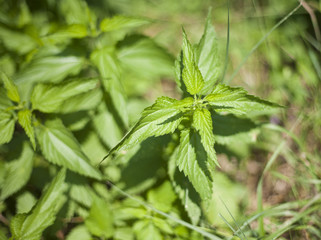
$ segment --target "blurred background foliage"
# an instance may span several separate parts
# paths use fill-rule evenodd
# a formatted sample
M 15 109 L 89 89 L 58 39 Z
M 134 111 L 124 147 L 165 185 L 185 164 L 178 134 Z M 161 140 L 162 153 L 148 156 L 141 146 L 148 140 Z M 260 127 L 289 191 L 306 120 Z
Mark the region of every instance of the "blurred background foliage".
M 30 81 L 58 82 L 70 75 L 92 76 L 97 73 L 91 69 L 90 54 L 94 51 L 97 45 L 115 46 L 124 72 L 123 81 L 130 126 L 137 120 L 142 109 L 162 95 L 179 97 L 174 78 L 173 63 L 181 47 L 183 26 L 194 44 L 201 37 L 207 12 L 211 9 L 218 40 L 223 68 L 227 58 L 227 69 L 223 81 L 234 86 L 242 86 L 251 93 L 278 103 L 286 107 L 280 114 L 273 115 L 269 118 L 253 116 L 253 121 L 260 119 L 264 124 L 246 134 L 240 134 L 227 145 L 216 145 L 221 167 L 216 174 L 213 200 L 209 206 L 203 206 L 204 212 L 200 226 L 209 228 L 221 238 L 234 239 L 257 239 L 260 234 L 269 240 L 276 236 L 282 239 L 321 239 L 321 71 L 321 1 L 240 0 L 227 2 L 222 0 L 187 0 L 183 1 L 161 0 L 141 0 L 67 1 L 0 0 L 0 69 L 17 82 L 21 82 L 22 98 L 31 90 Z M 67 217 L 63 209 L 57 213 L 70 222 L 58 221 L 45 232 L 46 239 L 57 237 L 62 239 L 90 239 L 92 235 L 118 239 L 147 239 L 153 232 L 153 239 L 198 239 L 203 239 L 199 234 L 146 209 L 130 199 L 123 200 L 117 191 L 110 191 L 102 184 L 94 182 L 68 171 L 67 177 L 70 187 Z M 117 163 L 106 162 L 103 171 L 117 186 L 162 211 L 189 221 L 165 177 L 164 162 L 167 147 L 165 138 L 147 140 L 142 146 L 118 157 Z M 112 107 L 97 103 L 103 98 L 95 91 L 88 99 L 94 99 L 92 104 L 78 109 L 87 110 L 97 105 L 95 111 L 69 113 L 67 106 L 59 115 L 65 125 L 70 129 L 93 164 L 97 164 L 125 132 L 127 123 L 120 127 L 105 127 L 106 122 L 116 126 L 117 122 L 109 112 Z M 26 187 L 0 203 L 0 239 L 4 239 L 8 231 L 8 222 L 14 214 L 30 210 L 44 187 L 56 173 L 56 169 L 52 167 L 37 154 L 30 179 Z M 151 19 L 152 23 L 131 31 L 118 31 L 112 34 L 100 36 L 96 25 L 104 19 L 115 15 L 138 16 Z M 4 183 L 6 158 L 15 159 L 13 149 L 22 148 L 22 140 L 17 140 L 0 148 L 0 183 Z M 53 57 L 41 62 L 44 56 L 75 56 L 66 60 L 65 69 L 60 72 Z M 296 11 L 271 33 L 271 29 L 301 3 Z M 111 223 L 108 217 L 98 215 L 102 211 L 113 217 L 115 223 Z M 247 57 L 261 39 L 265 40 Z M 228 32 L 229 36 L 228 55 L 226 51 Z M 238 69 L 243 60 L 248 57 L 247 61 Z M 28 79 L 28 84 L 23 86 L 24 79 Z M 147 216 L 154 219 L 151 225 Z M 50 73 L 47 80 L 46 67 Z M 21 151 L 29 151 L 27 147 Z

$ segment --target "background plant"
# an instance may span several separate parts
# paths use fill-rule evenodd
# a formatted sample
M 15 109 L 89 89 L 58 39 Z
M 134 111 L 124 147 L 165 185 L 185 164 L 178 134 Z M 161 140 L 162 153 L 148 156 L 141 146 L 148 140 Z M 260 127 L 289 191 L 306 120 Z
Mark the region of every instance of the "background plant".
M 182 8 L 171 1 L 163 0 L 155 8 L 152 1 L 108 1 L 89 5 L 83 1 L 44 1 L 41 5 L 31 2 L 2 2 L 1 27 L 1 116 L 1 194 L 1 239 L 12 234 L 19 239 L 46 238 L 89 239 L 97 237 L 119 239 L 152 239 L 173 238 L 182 239 L 223 238 L 232 234 L 242 239 L 261 236 L 265 238 L 282 237 L 288 239 L 305 236 L 318 239 L 320 218 L 319 171 L 318 134 L 320 75 L 318 34 L 310 31 L 310 16 L 305 11 L 309 6 L 319 15 L 317 2 L 303 6 L 272 34 L 264 35 L 298 3 L 246 2 L 232 3 L 229 29 L 231 36 L 227 71 L 223 80 L 227 8 L 225 4 L 193 1 Z M 187 145 L 192 150 L 195 145 L 197 159 L 208 159 L 207 145 L 214 145 L 212 136 L 204 145 L 204 125 L 210 131 L 212 120 L 215 148 L 221 168 L 213 173 L 213 196 L 209 180 L 208 191 L 200 193 L 204 186 L 199 186 L 186 169 L 187 177 L 177 169 L 177 155 L 184 152 L 181 142 L 189 136 L 193 138 Z M 211 97 L 203 97 L 213 91 L 234 92 L 246 102 L 250 99 L 258 102 L 257 106 L 275 106 L 249 96 L 244 90 L 227 87 L 218 81 L 244 86 L 252 92 L 288 107 L 283 114 L 273 115 L 270 119 L 256 113 L 247 113 L 244 119 L 244 109 L 224 103 L 224 111 L 233 110 L 238 116 L 217 114 L 209 104 Z M 174 58 L 159 45 L 167 46 L 176 56 L 181 43 L 181 22 L 185 23 L 185 30 L 194 43 L 202 34 L 200 30 L 209 5 L 213 6 L 219 41 L 209 44 L 204 38 L 215 39 L 209 18 L 201 41 L 193 47 L 184 36 L 183 52 L 176 62 L 176 84 L 182 88 L 177 93 L 172 82 Z M 238 83 L 234 78 L 238 64 L 262 37 L 267 41 L 257 48 L 238 73 Z M 212 61 L 202 61 L 201 46 L 211 46 Z M 110 150 L 119 152 L 105 160 L 97 167 L 103 156 Z M 145 34 L 152 35 L 159 32 L 153 40 L 142 34 L 137 27 L 146 26 Z M 137 123 L 116 148 L 112 149 L 135 122 Z M 159 98 L 154 105 L 145 109 L 139 119 L 141 111 L 161 95 L 171 96 Z M 169 123 L 165 121 L 164 113 L 176 115 Z M 163 116 L 162 122 L 153 122 L 153 114 Z M 150 18 L 172 20 L 165 22 L 151 22 Z M 118 15 L 133 13 L 143 17 L 127 17 Z M 152 131 L 156 126 L 158 130 L 157 135 L 169 134 L 157 138 Z M 204 119 L 205 125 L 194 119 Z M 254 17 L 241 20 L 245 15 Z M 208 168 L 212 170 L 214 158 Z M 248 208 L 250 215 L 244 213 Z

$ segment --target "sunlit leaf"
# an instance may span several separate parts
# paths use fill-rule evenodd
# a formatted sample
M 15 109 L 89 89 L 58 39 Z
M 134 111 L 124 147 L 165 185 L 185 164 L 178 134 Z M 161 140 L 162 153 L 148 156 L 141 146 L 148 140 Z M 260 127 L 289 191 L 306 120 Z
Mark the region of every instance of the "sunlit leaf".
M 19 102 L 20 100 L 20 96 L 17 87 L 12 80 L 7 77 L 2 71 L 1 74 L 1 78 L 7 91 L 7 95 L 9 99 L 15 102 Z
M 192 95 L 199 93 L 202 89 L 204 85 L 204 81 L 201 73 L 195 61 L 194 50 L 192 46 L 188 40 L 186 35 L 184 31 L 183 37 L 182 54 L 182 62 L 183 66 L 182 73 L 182 78 L 188 92 Z
M 81 149 L 78 142 L 69 130 L 64 126 L 60 120 L 56 119 L 57 120 L 50 120 L 46 121 L 45 125 L 41 125 L 36 128 L 37 138 L 43 154 L 47 160 L 51 162 L 67 168 L 71 170 L 81 174 L 87 176 L 97 179 L 101 179 L 101 175 L 97 169 L 91 165 L 89 160 L 84 154 Z
M 54 85 L 52 84 L 38 84 L 34 89 L 31 96 L 31 100 L 33 108 L 39 110 L 43 112 L 54 112 L 58 111 L 66 100 L 77 95 L 94 89 L 98 86 L 99 82 L 97 79 L 89 79 L 87 80 L 75 80 Z
M 6 163 L 5 168 L 6 169 L 5 174 L 4 181 L 2 184 L 1 190 L 1 194 L 0 198 L 3 200 L 10 196 L 14 193 L 21 189 L 27 182 L 28 181 L 32 171 L 33 163 L 33 154 L 34 156 L 33 150 L 32 150 L 27 142 L 24 142 L 22 151 L 18 159 Z
M 245 114 L 251 112 L 265 112 L 278 109 L 280 106 L 274 103 L 267 101 L 261 99 L 252 95 L 247 94 L 247 92 L 242 88 L 235 88 L 222 84 L 217 84 L 211 94 L 207 95 L 204 99 L 213 107 L 215 111 L 220 112 L 228 112 L 236 114 Z
M 177 155 L 177 163 L 179 170 L 184 172 L 185 176 L 187 176 L 190 181 L 195 189 L 200 195 L 203 200 L 207 200 L 211 198 L 212 192 L 212 182 L 211 175 L 208 169 L 207 162 L 207 158 L 206 153 L 201 143 L 200 138 L 197 133 L 193 132 L 189 129 L 181 130 L 179 149 Z
M 149 107 L 144 110 L 141 118 L 135 125 L 115 147 L 111 150 L 107 156 L 116 151 L 120 151 L 126 149 L 128 149 L 140 143 L 147 138 L 153 136 L 160 136 L 174 132 L 180 123 L 183 119 L 183 115 L 184 107 L 188 107 L 192 104 L 193 100 L 192 98 L 188 98 L 181 101 L 166 97 L 161 97 L 156 100 L 156 103 Z
M 9 112 L 2 110 L 0 110 L 0 145 L 9 142 L 12 138 L 13 134 L 15 125 L 15 121 L 12 114 Z
M 128 124 L 128 116 L 126 104 L 126 95 L 121 82 L 121 72 L 120 65 L 115 55 L 113 48 L 102 48 L 104 49 L 99 49 L 95 51 L 91 54 L 91 59 L 98 69 L 102 77 L 102 82 L 106 92 L 110 96 L 113 105 L 122 121 L 125 126 L 129 125 Z
M 56 217 L 55 215 L 59 209 L 59 205 L 57 203 L 61 197 L 64 188 L 65 170 L 61 170 L 54 179 L 42 195 L 35 206 L 30 212 L 23 214 L 18 214 L 11 220 L 10 227 L 12 235 L 11 239 L 20 240 L 36 240 L 41 238 L 43 232 L 48 226 L 52 225 Z
M 151 22 L 151 21 L 145 18 L 140 17 L 136 17 L 122 16 L 118 15 L 120 16 L 115 16 L 111 18 L 107 18 L 103 19 L 100 25 L 100 29 L 104 32 L 106 32 L 124 29 L 139 27 L 140 26 L 145 25 Z
M 219 166 L 219 164 L 217 160 L 216 153 L 214 147 L 215 140 L 214 139 L 212 121 L 211 114 L 207 109 L 201 108 L 203 109 L 196 109 L 193 114 L 193 125 L 198 132 L 199 132 L 201 139 L 201 143 L 203 144 L 204 148 L 207 153 L 208 157 L 207 159 L 209 168 L 213 168 L 214 166 L 213 162 L 214 163 Z
M 33 125 L 32 120 L 32 112 L 28 109 L 23 109 L 25 110 L 20 110 L 18 113 L 18 121 L 19 123 L 24 129 L 32 144 L 34 150 L 35 148 L 36 150 L 35 134 Z
M 205 83 L 201 93 L 205 94 L 209 92 L 217 81 L 219 77 L 220 71 L 219 66 L 220 68 L 220 59 L 218 55 L 218 45 L 216 36 L 214 28 L 211 23 L 212 18 L 210 13 L 207 18 L 205 27 L 203 35 L 196 49 L 196 58 L 197 64 L 203 77 Z

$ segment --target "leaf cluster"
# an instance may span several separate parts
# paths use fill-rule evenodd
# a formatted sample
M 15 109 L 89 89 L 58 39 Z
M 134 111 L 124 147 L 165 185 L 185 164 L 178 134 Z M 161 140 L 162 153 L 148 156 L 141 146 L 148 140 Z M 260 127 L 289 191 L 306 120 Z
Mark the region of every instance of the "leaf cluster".
M 121 239 L 160 239 L 164 237 L 182 239 L 203 239 L 199 229 L 186 225 L 181 225 L 177 219 L 182 219 L 195 225 L 199 224 L 203 216 L 201 204 L 212 199 L 215 176 L 215 167 L 219 165 L 215 148 L 219 144 L 227 146 L 238 141 L 240 137 L 247 139 L 260 126 L 246 117 L 250 114 L 266 114 L 280 106 L 248 94 L 244 89 L 227 86 L 221 83 L 220 60 L 215 32 L 211 22 L 211 15 L 207 17 L 204 33 L 198 44 L 194 45 L 190 43 L 184 30 L 182 49 L 175 63 L 173 57 L 152 39 L 138 33 L 137 28 L 154 22 L 145 18 L 129 16 L 100 16 L 82 0 L 65 0 L 56 2 L 48 1 L 48 6 L 56 17 L 36 14 L 35 6 L 25 3 L 15 6 L 9 2 L 4 5 L 4 9 L 16 9 L 13 14 L 2 14 L 0 29 L 2 61 L 7 63 L 0 66 L 1 76 L 0 101 L 0 208 L 8 222 L 7 226 L 0 228 L 4 235 L 13 239 L 30 239 L 53 238 L 57 231 L 66 235 L 66 239 L 90 239 L 95 237 Z M 141 94 L 140 83 L 148 90 L 158 78 L 170 76 L 174 63 L 177 84 L 182 94 L 182 99 L 161 96 L 153 104 L 143 110 L 139 119 L 130 129 L 129 106 L 132 100 Z M 123 194 L 114 187 L 106 186 L 106 181 L 111 181 L 133 194 L 141 194 L 141 199 L 123 198 Z M 106 152 L 108 160 L 99 164 Z M 79 221 L 77 226 L 71 228 L 71 222 Z

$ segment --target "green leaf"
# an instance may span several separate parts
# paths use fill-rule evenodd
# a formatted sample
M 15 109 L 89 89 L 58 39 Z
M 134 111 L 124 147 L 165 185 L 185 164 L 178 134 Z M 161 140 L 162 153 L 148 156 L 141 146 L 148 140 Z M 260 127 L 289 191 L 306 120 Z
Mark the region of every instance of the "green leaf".
M 269 111 L 274 110 L 282 106 L 261 99 L 252 95 L 247 94 L 247 92 L 242 88 L 234 88 L 227 86 L 223 84 L 217 84 L 211 94 L 207 95 L 204 99 L 213 107 L 215 111 L 220 112 L 228 112 L 236 114 L 246 114 L 252 112 L 256 113 L 262 111 L 260 112 L 265 112 Z
M 101 31 L 106 32 L 107 32 L 124 29 L 128 29 L 138 27 L 150 23 L 151 21 L 145 18 L 137 17 L 124 16 L 118 15 L 120 16 L 115 16 L 111 18 L 106 18 L 101 21 L 100 27 Z
M 223 115 L 218 114 L 214 113 L 212 116 L 212 120 L 214 124 L 213 132 L 216 142 L 223 145 L 228 145 L 233 143 L 240 144 L 240 142 L 251 142 L 255 141 L 259 126 L 249 119 L 245 118 L 241 118 L 231 114 Z
M 30 212 L 26 214 L 18 214 L 11 220 L 10 227 L 12 235 L 11 239 L 20 240 L 35 240 L 40 239 L 44 230 L 54 222 L 58 208 L 59 204 L 57 203 L 61 197 L 64 188 L 65 170 L 61 170 L 53 180 L 41 197 L 34 208 Z
M 24 193 L 18 196 L 17 199 L 16 210 L 17 208 L 17 213 L 25 213 L 30 211 L 35 204 L 37 200 L 30 192 L 24 192 Z
M 152 220 L 148 219 L 144 219 L 146 220 L 141 220 L 136 222 L 133 227 L 134 231 L 136 235 L 137 239 L 144 240 L 151 240 L 149 239 L 158 240 L 162 240 L 163 238 L 160 232 L 153 223 Z
M 100 138 L 107 146 L 111 148 L 117 144 L 121 139 L 123 137 L 123 133 L 112 114 L 107 109 L 105 104 L 101 104 L 98 109 L 98 111 L 93 118 L 93 124 L 95 128 L 96 132 Z
M 211 198 L 212 192 L 212 181 L 210 173 L 208 169 L 207 162 L 207 158 L 206 153 L 200 140 L 198 134 L 194 132 L 189 129 L 185 129 L 181 131 L 179 149 L 177 155 L 177 163 L 179 170 L 184 172 L 185 176 L 187 176 L 195 189 L 200 195 L 203 200 L 207 200 Z
M 210 168 L 210 169 L 215 167 L 214 163 L 219 166 L 219 165 L 214 147 L 215 139 L 214 140 L 212 121 L 211 114 L 207 109 L 201 108 L 203 109 L 196 109 L 193 114 L 193 125 L 198 132 L 199 132 L 201 139 L 201 143 L 202 143 L 207 154 L 208 167 Z
M 1 79 L 3 80 L 4 84 L 5 87 L 7 91 L 7 95 L 9 99 L 13 101 L 18 103 L 20 100 L 19 92 L 18 91 L 17 87 L 12 80 L 7 77 L 2 71 L 1 74 Z
M 178 170 L 176 166 L 176 161 L 178 154 L 179 148 L 176 148 L 174 152 L 171 156 L 168 162 L 168 172 L 170 179 L 175 191 L 180 199 L 184 208 L 188 215 L 193 225 L 197 225 L 200 219 L 201 215 L 201 207 L 200 209 L 201 201 L 199 195 L 195 190 L 190 182 L 185 180 L 186 178 L 183 173 Z
M 34 150 L 36 149 L 35 134 L 32 122 L 32 112 L 28 109 L 23 109 L 25 110 L 20 110 L 18 113 L 18 121 L 20 124 L 24 129 L 32 144 Z
M 69 75 L 73 75 L 77 74 L 80 70 L 84 62 L 84 58 L 73 56 L 48 56 L 50 57 L 38 58 L 33 61 L 20 72 L 18 74 L 15 78 L 16 84 L 20 85 L 21 84 L 26 82 L 29 84 L 37 82 L 58 82 L 62 80 Z
M 159 46 L 151 39 L 143 36 L 137 35 L 133 35 L 126 38 L 118 44 L 118 51 L 117 55 L 122 65 L 125 70 L 127 76 L 128 71 L 134 74 L 142 82 L 141 78 L 145 78 L 150 81 L 154 78 L 160 76 L 172 76 L 172 71 L 173 59 L 171 55 L 164 49 Z
M 183 53 L 182 59 L 183 67 L 182 72 L 182 76 L 183 82 L 184 82 L 188 92 L 192 95 L 199 93 L 202 89 L 204 85 L 204 81 L 201 73 L 195 61 L 194 50 L 192 46 L 188 40 L 185 32 L 183 32 L 183 36 L 182 55 Z
M 19 72 L 14 78 L 15 82 L 20 90 L 20 96 L 22 100 L 28 100 L 32 89 L 33 83 L 40 82 L 59 82 L 65 78 L 69 75 L 74 75 L 78 73 L 81 69 L 84 63 L 84 59 L 80 57 L 72 56 L 50 56 L 48 57 L 38 58 L 34 60 Z
M 38 84 L 34 89 L 31 96 L 31 100 L 33 108 L 47 113 L 52 112 L 57 112 L 61 108 L 65 101 L 72 97 L 91 90 L 95 89 L 99 84 L 98 79 L 90 79 L 86 80 L 76 80 L 62 83 L 57 85 L 49 84 Z
M 169 181 L 165 181 L 162 185 L 149 191 L 148 190 L 147 197 L 148 201 L 156 208 L 164 212 L 168 212 L 172 209 L 172 205 L 176 198 L 176 196 Z
M 0 110 L 8 111 L 6 110 L 11 109 L 13 109 L 9 107 L 12 107 L 14 104 L 12 102 L 7 96 L 6 90 L 4 88 L 0 88 Z
M 193 103 L 193 99 L 191 98 L 184 99 L 179 101 L 168 97 L 161 97 L 156 100 L 156 103 L 149 107 L 144 110 L 140 119 L 128 133 L 124 137 L 109 153 L 106 157 L 108 157 L 112 152 L 128 149 L 134 146 L 140 144 L 144 140 L 152 136 L 160 136 L 174 132 L 180 123 L 183 119 L 183 115 L 184 107 L 189 107 Z
M 63 166 L 67 168 L 80 174 L 94 178 L 99 180 L 101 179 L 101 175 L 98 170 L 91 165 L 89 160 L 86 156 L 82 151 L 77 141 L 70 131 L 64 126 L 60 120 L 56 119 L 57 120 L 50 120 L 46 121 L 45 125 L 41 125 L 36 128 L 37 138 L 43 154 L 47 160 L 58 165 Z
M 91 54 L 91 58 L 92 62 L 96 65 L 102 77 L 103 77 L 102 82 L 106 92 L 110 96 L 113 105 L 122 121 L 125 126 L 128 126 L 128 116 L 126 102 L 126 95 L 123 87 L 121 81 L 121 72 L 120 65 L 115 55 L 113 48 L 102 48 L 104 49 L 99 49 L 95 51 Z
M 99 237 L 103 237 L 108 238 L 112 236 L 113 236 L 114 231 L 113 222 L 113 217 L 112 212 L 110 208 L 109 203 L 100 198 L 96 197 L 90 210 L 89 217 L 85 220 L 85 224 L 90 232 L 92 234 Z
M 18 159 L 9 162 L 5 164 L 5 170 L 6 168 L 4 180 L 1 187 L 1 195 L 0 199 L 3 200 L 10 196 L 22 188 L 28 181 L 30 177 L 32 171 L 33 163 L 33 158 L 34 154 L 28 143 L 24 141 L 22 151 Z
M 68 24 L 77 24 L 90 25 L 95 24 L 96 26 L 96 19 L 97 17 L 95 15 L 88 6 L 86 1 L 82 0 L 65 0 L 58 3 L 59 4 L 59 8 L 65 20 Z
M 58 110 L 56 110 L 60 113 L 70 113 L 82 111 L 86 111 L 94 109 L 96 109 L 99 104 L 100 103 L 101 103 L 103 98 L 103 94 L 101 88 L 95 88 L 87 92 L 79 94 L 70 98 L 69 98 L 61 104 Z
M 12 114 L 9 112 L 2 110 L 0 110 L 0 145 L 1 145 L 8 142 L 12 139 L 13 134 L 15 125 L 15 119 L 14 119 Z
M 67 41 L 72 38 L 83 38 L 87 36 L 88 34 L 87 30 L 87 26 L 86 26 L 82 24 L 73 24 L 63 27 L 52 34 L 43 38 L 42 40 L 46 43 L 44 44 L 52 44 L 63 43 Z
M 37 44 L 35 40 L 30 36 L 20 31 L 15 31 L 5 27 L 2 24 L 0 27 L 0 38 L 2 43 L 6 48 L 7 49 L 16 52 L 21 55 L 25 54 L 29 52 L 37 47 Z
M 79 225 L 75 227 L 74 227 L 67 236 L 66 239 L 67 240 L 91 240 L 92 238 L 86 226 L 84 225 Z
M 207 18 L 205 27 L 203 35 L 196 49 L 196 60 L 200 71 L 203 77 L 205 83 L 201 93 L 204 94 L 208 93 L 213 87 L 219 78 L 220 72 L 219 65 L 220 67 L 220 59 L 218 55 L 218 45 L 216 36 L 214 28 L 211 23 L 212 18 L 210 12 Z
M 121 172 L 120 183 L 125 191 L 131 194 L 135 194 L 140 193 L 149 189 L 156 183 L 158 179 L 160 174 L 159 169 L 162 168 L 162 163 L 164 160 L 162 156 L 163 155 L 163 151 L 166 147 L 171 137 L 169 136 L 156 137 L 158 138 L 153 137 L 149 138 L 144 141 L 138 146 L 132 149 L 125 154 L 122 159 L 122 162 L 126 162 L 125 166 L 121 168 Z

